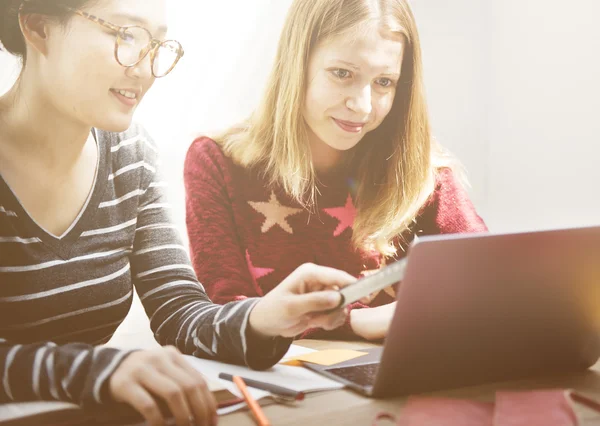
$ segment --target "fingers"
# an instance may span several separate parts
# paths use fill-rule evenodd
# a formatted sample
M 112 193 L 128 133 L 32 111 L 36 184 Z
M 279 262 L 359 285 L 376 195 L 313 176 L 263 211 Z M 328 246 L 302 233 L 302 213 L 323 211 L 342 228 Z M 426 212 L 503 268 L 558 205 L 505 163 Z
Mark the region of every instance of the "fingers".
M 303 264 L 292 273 L 289 278 L 293 286 L 297 286 L 298 293 L 304 293 L 328 289 L 336 289 L 344 287 L 355 282 L 356 278 L 345 272 L 332 268 L 310 264 Z
M 181 389 L 190 409 L 190 415 L 194 418 L 196 423 L 202 425 L 211 425 L 216 413 L 216 407 L 213 407 L 211 394 L 209 399 L 204 393 L 210 393 L 205 384 L 194 380 L 189 374 L 179 367 L 174 364 L 172 365 L 165 365 L 161 370 L 165 376 L 173 380 Z M 211 407 L 214 410 L 211 412 Z
M 298 322 L 282 331 L 281 335 L 285 337 L 294 337 L 299 335 L 309 329 L 314 328 L 321 328 L 327 330 L 332 330 L 342 326 L 345 322 L 348 314 L 348 309 L 341 309 L 329 314 L 308 314 L 299 318 Z
M 327 315 L 313 314 L 309 321 L 310 328 L 321 328 L 325 330 L 332 330 L 342 326 L 345 322 L 347 317 L 348 311 L 346 310 L 337 310 L 332 313 Z
M 217 413 L 217 403 L 212 393 L 209 389 L 203 376 L 185 360 L 185 358 L 175 349 L 173 349 L 172 358 L 174 364 L 177 368 L 173 369 L 173 377 L 185 388 L 197 424 L 204 425 L 211 425 L 216 424 L 218 420 Z
M 218 419 L 216 413 L 217 406 L 213 396 L 209 390 L 203 377 L 188 363 L 177 349 L 172 346 L 153 351 L 138 351 L 128 356 L 110 378 L 109 386 L 111 394 L 116 401 L 130 403 L 153 426 L 161 426 L 165 424 L 158 402 L 158 398 L 164 400 L 175 420 L 177 426 L 189 426 L 193 424 L 210 425 L 216 424 Z
M 190 421 L 193 417 L 192 411 L 186 394 L 175 380 L 159 371 L 155 370 L 152 374 L 142 373 L 139 375 L 138 380 L 142 386 L 153 394 L 163 399 L 167 404 L 171 413 L 175 419 L 177 426 L 191 426 Z
M 326 311 L 328 310 L 337 308 L 341 302 L 341 296 L 338 292 L 332 291 L 320 291 L 316 292 L 296 295 L 288 299 L 288 312 L 291 317 L 299 317 L 310 313 Z
M 147 422 L 149 426 L 162 426 L 166 424 L 158 405 L 152 396 L 140 385 L 134 382 L 129 382 L 129 383 L 121 385 L 121 394 L 122 402 L 126 402 L 142 415 Z

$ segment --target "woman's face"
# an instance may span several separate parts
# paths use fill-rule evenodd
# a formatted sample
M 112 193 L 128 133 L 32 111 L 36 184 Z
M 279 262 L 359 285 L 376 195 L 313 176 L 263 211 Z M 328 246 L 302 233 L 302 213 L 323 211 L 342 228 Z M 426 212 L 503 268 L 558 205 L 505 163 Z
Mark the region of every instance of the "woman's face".
M 353 34 L 342 34 L 317 45 L 309 59 L 307 87 L 303 111 L 303 116 L 310 130 L 311 144 L 324 144 L 338 151 L 344 151 L 353 147 L 369 132 L 377 128 L 388 114 L 392 107 L 401 70 L 405 42 L 403 37 L 383 32 L 374 24 L 363 36 L 358 37 Z
M 46 51 L 39 55 L 38 80 L 42 83 L 47 95 L 46 101 L 63 113 L 72 116 L 77 122 L 110 131 L 123 131 L 129 127 L 135 110 L 154 82 L 149 54 L 136 66 L 129 68 L 122 67 L 115 59 L 115 33 L 97 23 L 78 15 L 73 15 L 65 27 L 55 24 L 48 24 Z M 103 0 L 91 3 L 83 11 L 96 16 L 117 26 L 137 25 L 147 28 L 155 39 L 163 40 L 166 34 L 166 0 Z

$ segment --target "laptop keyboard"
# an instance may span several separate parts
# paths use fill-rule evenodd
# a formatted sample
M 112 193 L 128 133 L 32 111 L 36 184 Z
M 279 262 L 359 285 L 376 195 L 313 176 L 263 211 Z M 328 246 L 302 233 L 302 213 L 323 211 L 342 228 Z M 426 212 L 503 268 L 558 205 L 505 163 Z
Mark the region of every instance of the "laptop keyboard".
M 366 386 L 373 385 L 374 383 L 377 370 L 379 363 L 373 363 L 371 364 L 365 364 L 361 365 L 328 369 L 326 371 L 336 375 L 361 386 Z

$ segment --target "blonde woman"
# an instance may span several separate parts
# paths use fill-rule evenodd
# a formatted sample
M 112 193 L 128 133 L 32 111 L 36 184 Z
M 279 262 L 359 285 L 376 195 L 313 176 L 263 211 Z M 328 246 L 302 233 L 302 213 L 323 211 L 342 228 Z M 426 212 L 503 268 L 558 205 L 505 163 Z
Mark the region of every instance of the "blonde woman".
M 212 140 L 205 137 L 194 140 L 186 159 L 187 222 L 194 267 L 212 300 L 221 303 L 267 294 L 300 264 L 308 262 L 339 268 L 357 277 L 403 257 L 408 243 L 417 235 L 486 231 L 486 226 L 476 212 L 459 180 L 454 160 L 432 139 L 423 88 L 420 44 L 413 15 L 406 0 L 294 0 L 285 23 L 270 81 L 262 103 L 247 122 Z M 365 303 L 353 304 L 346 324 L 332 331 L 311 330 L 310 337 L 379 339 L 385 337 L 395 306 L 393 289 L 386 290 Z

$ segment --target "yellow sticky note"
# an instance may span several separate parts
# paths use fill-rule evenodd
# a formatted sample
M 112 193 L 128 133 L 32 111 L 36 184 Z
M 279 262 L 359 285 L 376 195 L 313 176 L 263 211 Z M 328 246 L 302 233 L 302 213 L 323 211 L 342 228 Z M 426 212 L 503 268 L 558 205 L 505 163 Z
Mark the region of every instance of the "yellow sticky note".
M 309 362 L 321 365 L 328 366 L 360 357 L 366 355 L 366 353 L 352 350 L 334 349 L 324 350 L 296 356 L 286 360 L 281 364 L 288 365 L 298 366 L 300 362 Z

